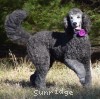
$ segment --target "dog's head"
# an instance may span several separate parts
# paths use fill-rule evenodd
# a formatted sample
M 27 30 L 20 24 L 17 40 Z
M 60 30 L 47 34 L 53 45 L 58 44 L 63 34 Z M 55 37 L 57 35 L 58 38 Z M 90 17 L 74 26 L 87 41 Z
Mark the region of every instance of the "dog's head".
M 67 29 L 68 27 L 72 29 L 73 29 L 74 32 L 81 31 L 79 30 L 83 29 L 87 32 L 89 32 L 91 25 L 90 18 L 87 16 L 89 15 L 87 15 L 81 11 L 81 10 L 77 8 L 72 8 L 74 9 L 71 9 L 66 17 L 64 17 L 64 28 Z

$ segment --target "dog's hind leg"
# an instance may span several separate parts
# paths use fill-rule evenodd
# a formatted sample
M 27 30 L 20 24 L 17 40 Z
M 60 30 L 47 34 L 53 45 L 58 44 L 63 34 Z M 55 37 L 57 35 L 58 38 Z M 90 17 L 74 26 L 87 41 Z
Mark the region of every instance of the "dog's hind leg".
M 47 73 L 49 69 L 50 63 L 50 57 L 49 53 L 45 47 L 46 46 L 41 46 L 41 45 L 37 47 L 34 48 L 36 49 L 34 49 L 30 46 L 29 45 L 28 53 L 31 59 L 31 60 L 35 66 L 36 68 L 36 70 L 34 74 L 32 76 L 31 74 L 30 80 L 33 86 L 36 86 L 34 87 L 42 89 L 46 87 L 46 83 L 45 80 Z

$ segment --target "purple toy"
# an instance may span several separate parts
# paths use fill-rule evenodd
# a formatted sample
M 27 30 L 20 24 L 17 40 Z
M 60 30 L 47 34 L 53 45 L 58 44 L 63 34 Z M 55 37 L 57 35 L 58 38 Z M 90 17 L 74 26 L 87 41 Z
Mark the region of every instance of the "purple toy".
M 86 31 L 83 29 L 82 29 L 78 31 L 77 30 L 76 34 L 81 37 L 84 37 L 86 35 Z

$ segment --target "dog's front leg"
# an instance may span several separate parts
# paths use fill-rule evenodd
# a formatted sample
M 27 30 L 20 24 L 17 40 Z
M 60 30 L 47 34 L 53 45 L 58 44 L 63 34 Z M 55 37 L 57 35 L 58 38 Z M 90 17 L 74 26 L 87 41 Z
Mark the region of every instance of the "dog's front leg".
M 83 62 L 83 63 L 85 67 L 84 67 L 86 71 L 85 81 L 85 85 L 83 85 L 87 88 L 91 87 L 92 83 L 91 68 L 92 70 L 90 59 L 85 58 Z
M 85 83 L 86 71 L 83 64 L 76 60 L 69 59 L 65 59 L 65 63 L 64 61 L 65 65 L 66 65 L 76 73 L 79 78 L 80 81 L 83 86 L 84 86 L 86 82 Z

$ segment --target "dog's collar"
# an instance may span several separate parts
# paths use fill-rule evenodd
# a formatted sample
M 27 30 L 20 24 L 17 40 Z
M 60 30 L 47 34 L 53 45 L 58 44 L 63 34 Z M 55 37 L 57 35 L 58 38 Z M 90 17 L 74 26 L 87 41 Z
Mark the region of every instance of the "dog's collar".
M 86 31 L 83 29 L 80 30 L 75 32 L 76 35 L 80 37 L 82 37 L 86 36 L 87 32 L 86 34 Z

